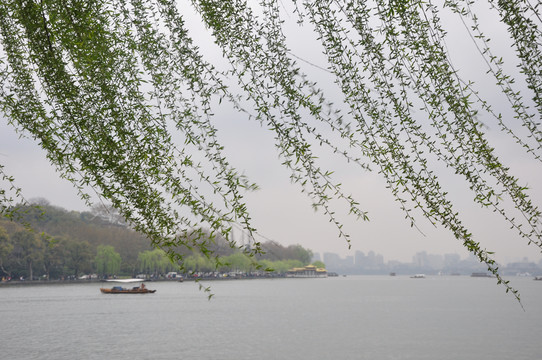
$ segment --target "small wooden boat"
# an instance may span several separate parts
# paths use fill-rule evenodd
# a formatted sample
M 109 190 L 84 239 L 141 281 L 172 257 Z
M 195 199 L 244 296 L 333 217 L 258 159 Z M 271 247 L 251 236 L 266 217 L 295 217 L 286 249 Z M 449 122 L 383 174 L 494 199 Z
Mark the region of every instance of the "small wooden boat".
M 139 294 L 154 293 L 157 291 L 155 290 L 150 290 L 143 286 L 135 287 L 128 289 L 118 286 L 113 286 L 115 287 L 109 289 L 107 288 L 100 288 L 100 291 L 105 294 Z

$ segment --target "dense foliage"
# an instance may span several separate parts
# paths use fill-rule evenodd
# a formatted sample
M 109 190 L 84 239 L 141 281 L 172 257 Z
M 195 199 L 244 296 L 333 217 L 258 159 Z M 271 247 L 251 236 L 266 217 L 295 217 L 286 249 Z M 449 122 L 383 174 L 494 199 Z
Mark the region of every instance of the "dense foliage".
M 161 276 L 171 271 L 180 272 L 180 264 L 173 264 L 162 249 L 152 249 L 146 239 L 123 224 L 118 224 L 113 212 L 106 218 L 100 208 L 96 208 L 91 212 L 69 212 L 58 207 L 42 204 L 39 208 L 35 206 L 23 206 L 16 209 L 26 227 L 15 222 L 0 219 L 0 278 L 51 279 L 61 279 L 76 278 L 84 274 L 97 274 L 101 276 L 134 276 L 138 274 Z M 249 257 L 237 249 L 229 246 L 226 240 L 219 236 L 213 239 L 212 251 L 220 257 L 220 267 L 214 261 L 197 250 L 178 249 L 184 256 L 182 271 L 189 273 L 235 272 L 246 273 L 256 270 L 256 263 Z M 256 259 L 261 267 L 272 269 L 278 273 L 284 273 L 294 267 L 308 265 L 312 258 L 312 252 L 296 245 L 286 247 L 274 242 L 267 242 L 262 244 L 266 254 L 257 255 Z
M 322 169 L 315 154 L 323 149 L 338 155 L 361 170 L 377 169 L 412 225 L 418 214 L 446 228 L 498 276 L 497 264 L 463 224 L 436 171 L 442 164 L 463 178 L 478 204 L 498 213 L 530 243 L 541 248 L 540 209 L 530 200 L 527 188 L 502 164 L 485 134 L 481 116 L 502 130 L 531 156 L 540 161 L 542 94 L 541 18 L 538 7 L 525 0 L 480 2 L 509 33 L 522 75 L 514 79 L 491 47 L 472 0 L 446 0 L 437 5 L 427 0 L 260 1 L 195 0 L 188 2 L 168 0 L 8 0 L 0 2 L 0 108 L 11 124 L 37 140 L 61 174 L 79 188 L 82 199 L 90 201 L 89 186 L 118 209 L 130 224 L 176 261 L 183 260 L 179 248 L 196 248 L 211 256 L 201 223 L 211 230 L 211 238 L 219 233 L 236 246 L 230 235 L 233 223 L 239 223 L 253 235 L 249 214 L 243 200 L 243 190 L 256 188 L 225 159 L 214 122 L 225 105 L 272 130 L 283 165 L 291 171 L 291 178 L 336 225 L 342 237 L 348 239 L 331 203 L 341 200 L 354 215 L 366 220 L 367 212 L 359 207 L 358 201 L 342 191 L 330 170 Z M 446 30 L 441 17 L 459 16 L 467 31 L 467 40 L 475 42 L 495 84 L 493 91 L 500 91 L 513 116 L 505 116 L 477 91 L 476 85 L 458 75 L 445 46 Z M 290 53 L 283 18 L 293 16 L 300 25 L 310 26 L 328 62 L 327 68 L 340 94 L 340 105 L 330 105 L 320 83 L 306 76 L 296 54 Z M 205 56 L 185 24 L 188 5 L 197 14 L 223 56 L 219 64 Z M 2 172 L 6 185 L 0 203 L 6 210 L 11 202 L 5 191 L 14 180 Z M 247 251 L 252 254 L 262 249 L 256 240 Z

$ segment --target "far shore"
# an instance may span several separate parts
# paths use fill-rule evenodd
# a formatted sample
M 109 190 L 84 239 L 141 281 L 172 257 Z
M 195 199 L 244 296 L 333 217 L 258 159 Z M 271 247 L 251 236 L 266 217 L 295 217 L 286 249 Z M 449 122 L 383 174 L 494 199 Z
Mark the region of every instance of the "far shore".
M 107 281 L 98 279 L 86 280 L 87 279 L 65 280 L 61 280 L 56 279 L 52 280 L 20 280 L 0 281 L 0 287 L 5 286 L 23 286 L 46 285 L 74 284 L 97 283 L 107 283 Z M 149 282 L 168 281 L 172 282 L 176 281 L 178 282 L 180 280 L 158 279 L 151 279 L 153 280 L 141 279 L 145 282 Z M 194 279 L 183 279 L 183 281 L 189 281 Z
M 109 281 L 101 279 L 85 279 L 63 280 L 56 279 L 52 280 L 20 280 L 0 281 L 0 287 L 7 286 L 28 286 L 51 285 L 63 285 L 93 283 L 99 284 L 114 283 L 114 279 L 108 279 Z M 172 279 L 163 278 L 151 279 L 138 279 L 144 282 L 173 282 L 198 281 L 213 281 L 236 280 L 262 279 L 281 278 L 286 278 L 282 275 L 275 275 L 273 276 L 249 276 L 227 277 L 191 277 L 179 279 L 178 278 Z

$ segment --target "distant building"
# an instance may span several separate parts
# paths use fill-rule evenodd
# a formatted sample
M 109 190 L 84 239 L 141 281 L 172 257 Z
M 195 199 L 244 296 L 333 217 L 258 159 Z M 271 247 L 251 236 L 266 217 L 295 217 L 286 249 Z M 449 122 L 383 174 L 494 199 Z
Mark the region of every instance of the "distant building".
M 323 255 L 323 261 L 326 265 L 326 268 L 339 266 L 342 264 L 342 260 L 338 254 L 326 252 Z
M 316 266 L 312 265 L 308 265 L 302 268 L 294 268 L 290 270 L 286 273 L 286 277 L 298 277 L 302 278 L 323 277 L 327 277 L 327 270 L 322 268 L 317 268 Z
M 366 258 L 365 254 L 361 251 L 356 251 L 355 254 L 354 258 L 354 262 L 356 267 L 364 267 L 366 264 Z

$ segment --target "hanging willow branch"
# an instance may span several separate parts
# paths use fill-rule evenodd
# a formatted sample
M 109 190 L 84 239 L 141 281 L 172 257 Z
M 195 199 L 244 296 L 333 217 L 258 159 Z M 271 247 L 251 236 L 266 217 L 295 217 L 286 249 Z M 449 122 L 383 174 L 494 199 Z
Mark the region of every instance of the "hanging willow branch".
M 438 6 L 427 0 L 319 1 L 248 1 L 196 0 L 180 3 L 170 0 L 33 0 L 8 0 L 0 2 L 0 108 L 9 123 L 38 141 L 60 173 L 78 188 L 81 198 L 90 203 L 89 188 L 114 205 L 130 223 L 179 262 L 178 247 L 197 248 L 212 257 L 201 224 L 226 237 L 236 247 L 230 235 L 233 223 L 240 223 L 253 235 L 249 212 L 243 200 L 244 191 L 257 188 L 228 163 L 216 125 L 222 105 L 234 109 L 250 121 L 256 121 L 273 132 L 278 153 L 291 178 L 310 197 L 315 208 L 323 210 L 345 240 L 350 241 L 333 209 L 337 199 L 356 217 L 368 219 L 358 200 L 344 192 L 331 171 L 322 166 L 316 154 L 326 150 L 365 172 L 375 166 L 413 227 L 419 215 L 448 229 L 515 294 L 501 276 L 490 252 L 481 247 L 466 227 L 435 170 L 439 162 L 461 176 L 472 191 L 474 201 L 500 214 L 529 243 L 542 248 L 540 212 L 525 188 L 497 156 L 484 131 L 480 117 L 493 119 L 504 133 L 540 161 L 542 101 L 541 19 L 537 9 L 526 0 L 488 1 L 487 6 L 508 30 L 524 77 L 518 80 L 506 72 L 501 59 L 493 50 L 470 0 L 448 0 Z M 442 14 L 461 17 L 469 41 L 473 41 L 515 117 L 508 120 L 476 90 L 476 83 L 459 76 L 446 46 L 447 33 L 441 20 Z M 298 62 L 312 63 L 290 49 L 283 19 L 287 6 L 300 26 L 311 26 L 327 60 L 326 74 L 332 74 L 343 104 L 330 104 L 325 90 L 329 86 L 309 77 Z M 220 67 L 204 56 L 186 24 L 186 6 L 191 6 L 224 56 Z M 7 212 L 12 200 L 1 190 L 0 209 Z M 12 186 L 14 180 L 1 169 L 0 175 Z M 262 250 L 255 240 L 250 255 Z

